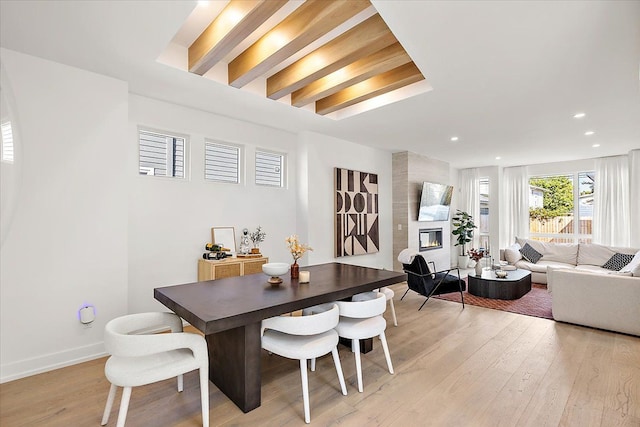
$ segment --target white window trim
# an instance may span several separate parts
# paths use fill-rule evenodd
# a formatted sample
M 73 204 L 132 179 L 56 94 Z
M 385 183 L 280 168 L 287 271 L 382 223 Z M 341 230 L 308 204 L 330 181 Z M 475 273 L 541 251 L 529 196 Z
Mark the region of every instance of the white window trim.
M 256 148 L 254 155 L 254 184 L 261 187 L 268 188 L 281 188 L 285 189 L 288 188 L 288 155 L 286 152 L 282 152 L 273 150 L 260 148 Z M 280 186 L 267 185 L 263 184 L 259 184 L 256 182 L 257 178 L 256 173 L 257 166 L 255 161 L 258 153 L 262 153 L 271 154 L 275 155 L 282 156 L 282 167 L 281 174 L 282 182 Z
M 190 139 L 189 135 L 165 130 L 153 127 L 141 125 L 138 125 L 136 135 L 137 162 L 136 167 L 138 176 L 153 176 L 159 178 L 164 178 L 171 179 L 175 181 L 190 181 L 191 173 Z M 156 175 L 153 173 L 148 173 L 145 175 L 139 173 L 140 169 L 140 133 L 141 131 L 158 134 L 171 137 L 184 139 L 184 170 L 183 177 L 160 175 Z
M 204 169 L 204 179 L 206 182 L 218 184 L 245 185 L 244 184 L 246 180 L 245 165 L 245 149 L 244 145 L 209 138 L 205 138 L 204 145 L 203 163 Z M 237 148 L 239 152 L 238 155 L 238 182 L 232 182 L 219 180 L 207 179 L 206 176 L 206 144 L 212 144 Z

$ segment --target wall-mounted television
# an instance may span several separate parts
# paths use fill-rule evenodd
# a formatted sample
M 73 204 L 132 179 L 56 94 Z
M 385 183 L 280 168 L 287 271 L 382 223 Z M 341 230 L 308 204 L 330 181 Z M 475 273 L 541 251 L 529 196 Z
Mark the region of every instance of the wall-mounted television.
M 420 203 L 418 215 L 418 221 L 447 221 L 449 217 L 450 206 L 453 192 L 453 186 L 428 182 L 424 182 L 423 185 L 420 199 Z

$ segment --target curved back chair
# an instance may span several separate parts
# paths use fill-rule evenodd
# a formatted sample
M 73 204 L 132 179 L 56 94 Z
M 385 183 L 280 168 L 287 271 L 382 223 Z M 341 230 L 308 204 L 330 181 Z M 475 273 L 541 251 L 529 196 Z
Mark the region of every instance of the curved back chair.
M 131 395 L 132 387 L 145 385 L 174 377 L 177 377 L 179 393 L 183 391 L 183 374 L 198 369 L 200 376 L 200 383 L 203 426 L 209 427 L 208 359 L 208 352 L 205 338 L 197 334 L 182 332 L 182 319 L 173 313 L 152 312 L 127 315 L 112 320 L 106 323 L 104 341 L 107 352 L 111 354 L 105 365 L 105 374 L 111 385 L 101 424 L 107 425 L 117 388 L 123 387 L 121 403 L 116 427 L 124 427 Z M 169 327 L 172 333 L 155 334 L 148 331 L 155 331 Z
M 300 361 L 300 366 L 303 396 L 304 416 L 306 424 L 310 422 L 309 396 L 307 370 L 307 360 L 323 356 L 331 352 L 340 383 L 342 394 L 347 395 L 346 387 L 338 354 L 337 347 L 339 337 L 334 328 L 338 323 L 340 309 L 335 304 L 329 309 L 321 313 L 308 316 L 279 316 L 262 320 L 262 348 L 272 353 L 291 359 L 296 359 Z
M 362 301 L 338 301 L 334 304 L 338 305 L 340 312 L 340 319 L 336 328 L 337 333 L 341 337 L 352 340 L 352 350 L 355 354 L 358 388 L 359 392 L 363 392 L 363 386 L 360 347 L 359 340 L 379 336 L 384 352 L 389 372 L 394 373 L 385 334 L 386 325 L 386 321 L 382 315 L 386 309 L 386 296 L 382 293 L 375 293 L 375 298 Z
M 390 308 L 394 326 L 398 326 L 393 299 L 395 294 L 393 290 L 387 287 L 383 287 L 371 292 L 366 292 L 354 295 L 352 298 L 352 301 L 363 301 L 376 298 L 376 291 L 384 294 L 386 299 L 389 303 Z

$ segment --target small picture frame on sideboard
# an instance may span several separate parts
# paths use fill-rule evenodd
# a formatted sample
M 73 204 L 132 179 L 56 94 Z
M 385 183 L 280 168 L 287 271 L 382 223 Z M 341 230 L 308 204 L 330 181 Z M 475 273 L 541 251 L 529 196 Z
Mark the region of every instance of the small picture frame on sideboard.
M 221 245 L 226 248 L 235 256 L 236 251 L 235 227 L 212 227 L 211 231 L 212 235 L 212 243 Z

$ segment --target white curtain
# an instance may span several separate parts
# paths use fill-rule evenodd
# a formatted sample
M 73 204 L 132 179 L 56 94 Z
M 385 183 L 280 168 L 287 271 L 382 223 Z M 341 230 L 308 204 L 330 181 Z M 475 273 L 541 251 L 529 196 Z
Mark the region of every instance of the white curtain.
M 474 235 L 473 240 L 470 244 L 471 246 L 467 245 L 466 249 L 477 248 L 479 247 L 479 235 L 480 213 L 480 190 L 479 169 L 474 168 L 472 169 L 465 169 L 460 171 L 459 175 L 461 200 L 458 205 L 459 209 L 472 215 L 474 224 L 479 228 L 474 230 Z
M 529 179 L 527 166 L 504 168 L 503 179 L 503 213 L 501 222 L 500 247 L 505 248 L 513 244 L 516 237 L 523 238 L 529 238 Z
M 626 247 L 630 246 L 629 189 L 629 156 L 616 156 L 596 159 L 596 170 L 594 190 L 593 238 L 593 242 L 605 245 Z
M 629 168 L 630 186 L 629 190 L 630 210 L 630 245 L 631 247 L 640 249 L 640 149 L 629 151 Z

